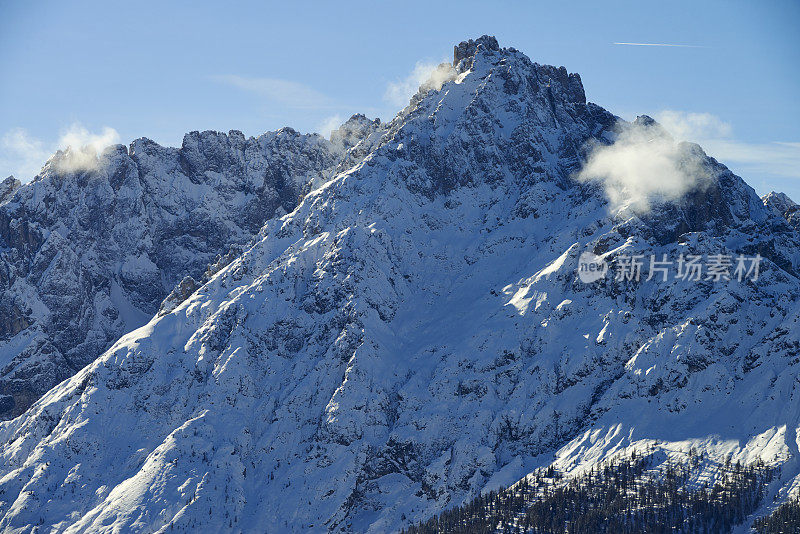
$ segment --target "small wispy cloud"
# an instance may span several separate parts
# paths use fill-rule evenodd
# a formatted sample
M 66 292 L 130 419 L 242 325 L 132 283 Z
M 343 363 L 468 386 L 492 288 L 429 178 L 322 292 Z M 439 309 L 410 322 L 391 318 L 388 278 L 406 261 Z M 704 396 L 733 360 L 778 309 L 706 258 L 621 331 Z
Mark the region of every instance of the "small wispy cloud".
M 708 153 L 723 163 L 736 167 L 737 173 L 742 175 L 746 180 L 766 175 L 770 175 L 796 179 L 800 180 L 800 143 L 792 142 L 745 143 L 734 139 L 711 139 L 700 142 Z
M 344 121 L 343 117 L 339 114 L 335 114 L 326 118 L 317 126 L 315 130 L 321 135 L 326 138 L 329 138 L 332 131 L 340 127 Z
M 452 80 L 455 76 L 455 71 L 452 65 L 446 62 L 435 63 L 429 62 L 417 62 L 413 70 L 403 79 L 388 83 L 383 99 L 396 106 L 404 107 L 408 104 L 411 98 L 419 89 L 432 90 L 439 90 L 446 81 Z
M 660 125 L 677 138 L 681 140 L 695 142 L 699 139 L 714 139 L 731 137 L 733 130 L 731 124 L 710 113 L 701 113 L 670 110 L 661 110 L 653 116 Z
M 61 171 L 67 172 L 72 171 L 87 170 L 97 165 L 97 155 L 107 146 L 119 142 L 119 133 L 114 129 L 106 126 L 98 133 L 91 132 L 79 123 L 73 123 L 62 131 L 57 141 L 49 143 L 33 136 L 23 128 L 15 128 L 4 133 L 0 140 L 0 169 L 5 173 L 12 174 L 24 182 L 34 177 L 50 157 L 59 150 L 66 152 L 53 163 Z
M 44 143 L 39 139 L 32 136 L 23 128 L 15 128 L 4 133 L 0 141 L 0 171 L 4 174 L 11 174 L 23 181 L 27 181 L 35 175 L 52 152 L 46 148 Z
M 62 134 L 57 144 L 59 150 L 66 150 L 66 154 L 54 161 L 57 168 L 62 172 L 74 172 L 93 169 L 97 167 L 98 161 L 97 155 L 106 147 L 119 142 L 120 136 L 114 128 L 104 127 L 100 133 L 93 133 L 78 123 L 74 123 Z
M 800 142 L 788 141 L 754 142 L 746 142 L 736 138 L 732 127 L 729 123 L 710 113 L 695 113 L 672 110 L 664 110 L 654 114 L 654 118 L 668 131 L 678 139 L 698 143 L 710 155 L 730 167 L 748 181 L 773 177 L 800 179 Z
M 705 46 L 699 45 L 678 44 L 660 43 L 647 43 L 625 42 L 614 42 L 613 45 L 632 46 L 655 47 L 665 47 L 688 48 L 706 48 Z
M 290 80 L 264 77 L 248 77 L 237 75 L 230 74 L 213 76 L 213 80 L 255 95 L 265 99 L 288 107 L 310 109 L 330 107 L 332 103 L 329 97 L 305 84 Z

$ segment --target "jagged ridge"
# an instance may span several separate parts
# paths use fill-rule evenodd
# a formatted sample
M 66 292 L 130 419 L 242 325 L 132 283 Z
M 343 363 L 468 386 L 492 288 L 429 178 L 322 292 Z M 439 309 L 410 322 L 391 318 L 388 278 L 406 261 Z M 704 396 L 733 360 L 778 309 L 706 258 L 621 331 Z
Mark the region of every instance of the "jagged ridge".
M 239 131 L 187 133 L 180 149 L 163 147 L 143 137 L 126 146 L 111 146 L 95 161 L 74 160 L 85 155 L 62 151 L 51 159 L 33 182 L 23 187 L 11 176 L 0 185 L 0 397 L 0 419 L 18 415 L 45 392 L 92 361 L 123 334 L 146 323 L 175 286 L 170 302 L 191 286 L 190 280 L 208 280 L 210 263 L 218 270 L 222 256 L 229 263 L 269 218 L 292 211 L 304 193 L 324 182 L 351 146 L 373 130 L 354 128 L 354 117 L 341 127 L 350 130 L 347 143 L 331 142 L 316 135 L 302 135 L 289 128 L 247 139 Z

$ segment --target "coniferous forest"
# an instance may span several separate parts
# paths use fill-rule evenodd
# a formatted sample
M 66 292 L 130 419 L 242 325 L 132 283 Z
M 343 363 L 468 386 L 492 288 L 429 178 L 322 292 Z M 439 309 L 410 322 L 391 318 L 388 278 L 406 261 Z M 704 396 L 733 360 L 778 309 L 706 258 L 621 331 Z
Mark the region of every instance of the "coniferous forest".
M 487 493 L 465 504 L 404 530 L 404 534 L 571 533 L 625 533 L 680 533 L 694 534 L 725 533 L 746 520 L 762 502 L 767 486 L 777 471 L 760 462 L 748 465 L 727 461 L 712 467 L 714 483 L 700 482 L 704 477 L 691 477 L 701 472 L 708 473 L 708 457 L 691 452 L 685 462 L 656 462 L 654 449 L 647 454 L 635 453 L 610 460 L 576 477 L 565 478 L 552 467 L 537 471 L 510 487 Z M 787 521 L 797 526 L 800 515 L 800 500 L 779 507 L 772 516 L 753 525 L 760 532 L 800 532 L 786 529 Z
M 800 532 L 800 496 L 798 496 L 779 506 L 770 516 L 756 519 L 753 524 L 754 529 L 760 534 L 787 534 Z

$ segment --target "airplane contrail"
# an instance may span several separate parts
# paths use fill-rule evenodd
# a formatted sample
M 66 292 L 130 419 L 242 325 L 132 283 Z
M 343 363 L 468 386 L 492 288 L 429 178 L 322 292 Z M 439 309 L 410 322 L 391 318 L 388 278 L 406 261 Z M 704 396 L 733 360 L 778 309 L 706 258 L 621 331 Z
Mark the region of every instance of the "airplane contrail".
M 695 45 L 675 44 L 653 43 L 644 43 L 622 42 L 614 42 L 614 45 L 640 46 L 666 47 L 696 48 L 706 48 L 703 46 Z

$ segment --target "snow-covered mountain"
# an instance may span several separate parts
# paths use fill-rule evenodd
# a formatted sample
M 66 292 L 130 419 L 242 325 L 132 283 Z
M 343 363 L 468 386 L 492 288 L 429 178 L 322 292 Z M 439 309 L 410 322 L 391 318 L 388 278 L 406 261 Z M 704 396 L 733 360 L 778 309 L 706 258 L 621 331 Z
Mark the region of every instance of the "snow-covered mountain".
M 609 145 L 630 125 L 586 100 L 579 75 L 540 64 L 486 36 L 456 46 L 452 77 L 440 87 L 425 87 L 391 123 L 368 133 L 358 158 L 339 164 L 337 175 L 307 194 L 291 213 L 266 221 L 255 242 L 193 292 L 189 290 L 150 322 L 121 338 L 98 359 L 47 393 L 20 417 L 0 424 L 3 461 L 0 471 L 0 529 L 77 531 L 264 531 L 392 531 L 554 462 L 562 471 L 580 470 L 624 449 L 661 447 L 668 457 L 695 446 L 713 458 L 762 459 L 784 467 L 769 496 L 785 496 L 798 474 L 800 328 L 800 237 L 780 214 L 764 204 L 748 185 L 693 144 L 677 145 L 682 159 L 700 159 L 709 181 L 674 200 L 657 202 L 646 213 L 612 209 L 601 186 L 575 179 L 593 145 Z M 610 261 L 628 255 L 762 255 L 759 277 L 739 280 L 618 280 L 609 276 L 589 285 L 577 277 L 578 258 L 587 250 Z
M 121 335 L 147 323 L 176 284 L 181 283 L 172 299 L 219 268 L 255 235 L 267 219 L 294 210 L 302 193 L 327 178 L 348 149 L 369 133 L 358 128 L 364 116 L 352 118 L 340 128 L 350 132 L 346 147 L 314 135 L 302 135 L 289 128 L 247 139 L 241 133 L 193 132 L 186 135 L 180 149 L 162 147 L 147 139 L 138 139 L 129 146 L 111 146 L 98 159 L 80 152 L 59 152 L 47 163 L 36 180 L 25 186 L 10 176 L 0 186 L 0 417 L 18 416 L 49 389 L 95 359 Z

